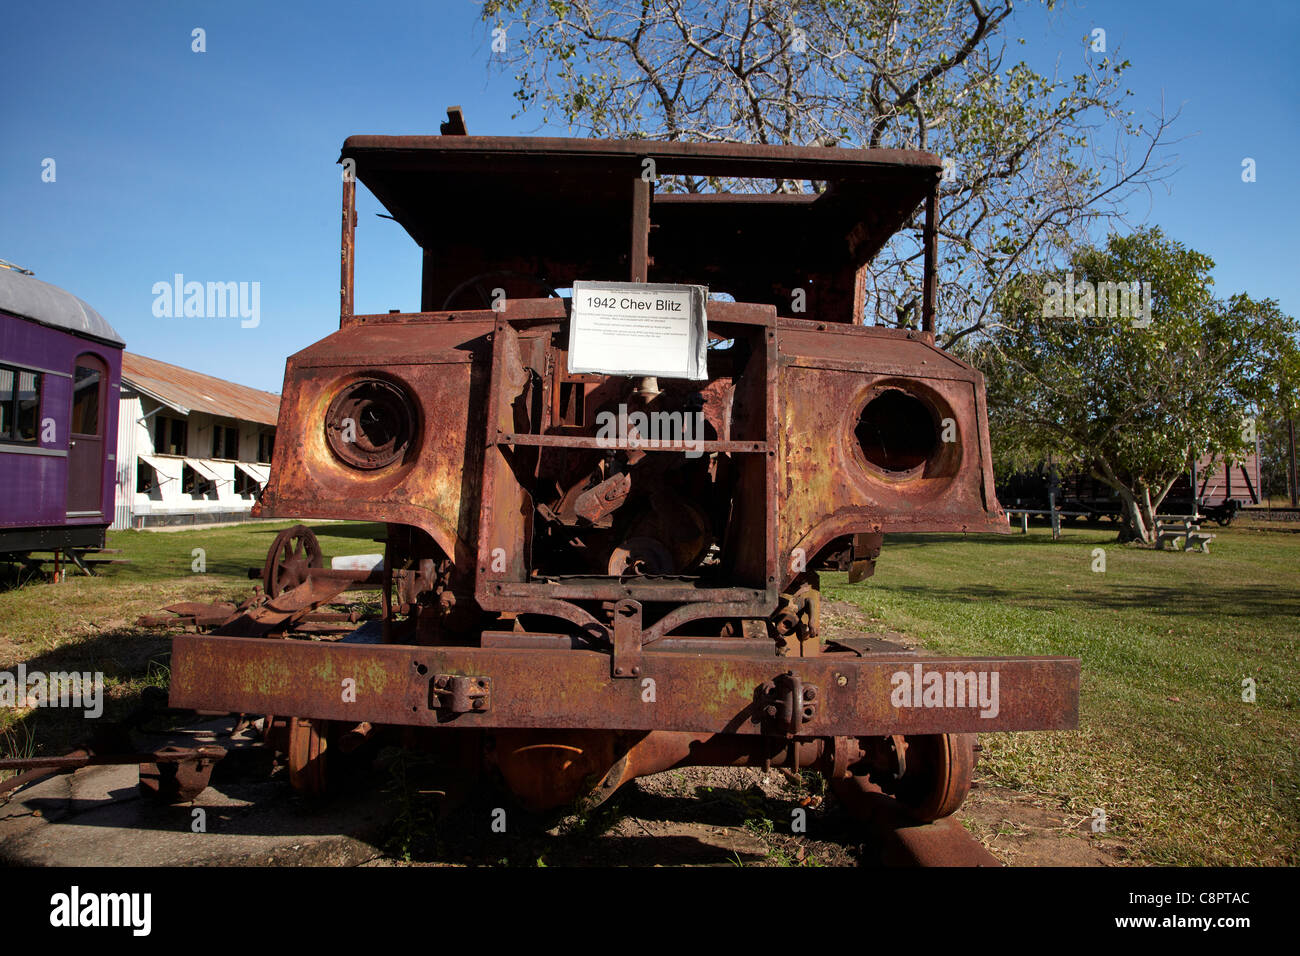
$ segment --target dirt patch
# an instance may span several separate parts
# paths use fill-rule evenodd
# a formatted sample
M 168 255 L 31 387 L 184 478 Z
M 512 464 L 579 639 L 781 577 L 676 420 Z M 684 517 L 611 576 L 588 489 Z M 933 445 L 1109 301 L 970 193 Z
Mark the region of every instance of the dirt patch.
M 1104 832 L 1093 832 L 1094 819 L 1065 813 L 1041 798 L 997 787 L 980 787 L 972 791 L 957 815 L 969 831 L 1007 866 L 1107 866 L 1122 865 L 1126 854 L 1122 844 L 1107 837 Z
M 910 649 L 919 649 L 919 644 L 907 635 L 886 629 L 883 622 L 867 613 L 861 608 L 847 601 L 839 600 L 823 600 L 821 607 L 820 634 L 824 641 L 832 641 L 844 639 L 857 639 L 867 635 Z

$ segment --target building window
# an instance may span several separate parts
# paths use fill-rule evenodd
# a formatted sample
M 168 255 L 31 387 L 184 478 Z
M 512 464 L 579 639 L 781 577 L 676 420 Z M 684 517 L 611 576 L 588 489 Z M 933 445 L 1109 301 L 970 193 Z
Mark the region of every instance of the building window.
M 136 493 L 148 494 L 157 484 L 157 476 L 153 467 L 144 461 L 137 461 L 137 472 Z
M 238 460 L 238 428 L 229 426 L 213 425 L 212 459 Z
M 261 463 L 271 463 L 272 457 L 275 434 L 274 430 L 259 433 L 258 454 L 257 461 Z
M 182 493 L 190 494 L 193 498 L 198 499 L 206 497 L 209 491 L 214 489 L 212 483 L 201 475 L 188 464 L 182 466 Z
M 155 451 L 160 454 L 183 456 L 187 453 L 187 440 L 188 424 L 186 420 L 166 417 L 159 414 L 156 419 L 155 430 Z
M 0 440 L 21 443 L 36 443 L 39 435 L 41 373 L 8 366 L 0 366 Z
M 245 498 L 255 498 L 261 486 L 251 477 L 245 473 L 240 468 L 236 468 L 235 479 L 235 493 L 239 496 Z

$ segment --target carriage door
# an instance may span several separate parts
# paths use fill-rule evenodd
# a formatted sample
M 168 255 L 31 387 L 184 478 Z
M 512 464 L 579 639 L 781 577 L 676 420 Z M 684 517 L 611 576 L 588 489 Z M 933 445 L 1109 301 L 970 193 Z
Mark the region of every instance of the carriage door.
M 77 357 L 74 374 L 70 434 L 67 498 L 67 512 L 69 516 L 102 515 L 102 500 L 104 461 L 105 392 L 108 376 L 106 364 L 94 355 L 84 354 Z

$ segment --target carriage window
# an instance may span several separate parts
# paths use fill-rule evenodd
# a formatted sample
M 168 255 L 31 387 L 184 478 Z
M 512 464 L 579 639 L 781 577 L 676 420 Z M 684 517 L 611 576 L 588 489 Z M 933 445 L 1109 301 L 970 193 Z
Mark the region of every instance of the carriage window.
M 40 373 L 21 370 L 18 374 L 18 385 L 15 397 L 15 427 L 18 441 L 35 442 L 38 436 L 40 401 Z
M 0 365 L 0 440 L 27 443 L 36 443 L 39 432 L 40 398 L 41 377 L 40 373 Z
M 72 413 L 72 433 L 91 436 L 100 434 L 100 389 L 101 375 L 98 370 L 78 365 L 75 372 L 74 393 Z
M 0 440 L 13 440 L 13 385 L 17 375 L 14 370 L 0 366 Z

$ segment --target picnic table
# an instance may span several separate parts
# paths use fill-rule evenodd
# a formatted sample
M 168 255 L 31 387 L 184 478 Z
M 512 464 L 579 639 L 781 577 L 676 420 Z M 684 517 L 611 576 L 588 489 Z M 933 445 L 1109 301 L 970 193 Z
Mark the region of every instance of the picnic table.
M 1156 544 L 1158 549 L 1165 550 L 1166 545 L 1183 538 L 1183 551 L 1197 550 L 1207 554 L 1209 542 L 1217 536 L 1215 534 L 1202 532 L 1198 520 L 1191 516 L 1156 516 Z
M 1010 508 L 1004 509 L 1010 526 L 1013 515 L 1019 515 L 1022 534 L 1028 534 L 1028 521 L 1030 516 L 1065 517 L 1091 517 L 1090 513 L 1080 511 L 1044 510 Z M 1054 537 L 1059 536 L 1059 522 L 1053 521 L 1053 527 Z

